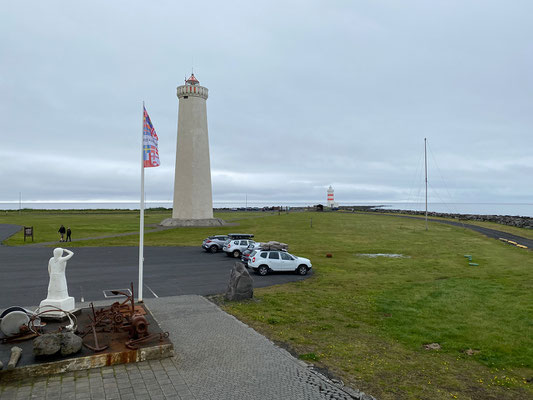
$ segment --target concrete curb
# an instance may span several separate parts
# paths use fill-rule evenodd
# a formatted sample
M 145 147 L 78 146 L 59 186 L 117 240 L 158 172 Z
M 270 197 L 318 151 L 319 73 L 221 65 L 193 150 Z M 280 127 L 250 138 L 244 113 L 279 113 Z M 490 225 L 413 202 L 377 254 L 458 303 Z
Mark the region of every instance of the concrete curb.
M 174 356 L 174 349 L 172 344 L 164 344 L 155 346 L 147 347 L 136 350 L 108 353 L 98 353 L 88 356 L 73 358 L 40 364 L 18 367 L 11 370 L 0 370 L 0 383 L 5 383 L 30 377 L 45 376 L 102 367 L 159 359 Z

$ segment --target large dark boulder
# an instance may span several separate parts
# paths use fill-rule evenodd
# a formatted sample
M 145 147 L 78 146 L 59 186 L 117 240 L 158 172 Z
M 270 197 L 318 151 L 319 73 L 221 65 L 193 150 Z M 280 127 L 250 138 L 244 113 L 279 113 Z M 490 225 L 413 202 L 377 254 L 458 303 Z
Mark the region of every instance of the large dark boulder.
M 33 352 L 34 356 L 46 356 L 56 354 L 61 348 L 61 339 L 60 334 L 53 333 L 55 334 L 46 334 L 36 337 L 33 341 Z
M 65 356 L 76 353 L 81 350 L 82 344 L 82 338 L 71 332 L 66 332 L 62 333 L 52 333 L 41 335 L 34 339 L 33 344 L 33 352 L 34 356 L 49 356 L 60 352 L 62 356 Z
M 66 356 L 72 354 L 74 354 L 81 350 L 82 346 L 82 338 L 78 336 L 71 332 L 67 332 L 62 334 L 61 341 L 61 349 L 60 351 L 62 356 Z
M 234 266 L 231 272 L 230 276 L 230 280 L 225 295 L 225 300 L 242 300 L 249 299 L 253 298 L 253 280 L 242 262 L 237 261 Z

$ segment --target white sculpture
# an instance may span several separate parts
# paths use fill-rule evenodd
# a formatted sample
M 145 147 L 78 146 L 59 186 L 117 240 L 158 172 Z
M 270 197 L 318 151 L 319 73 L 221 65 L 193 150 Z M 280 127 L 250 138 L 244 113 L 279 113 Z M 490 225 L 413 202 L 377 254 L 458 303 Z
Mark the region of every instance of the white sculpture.
M 56 309 L 60 309 L 66 311 L 73 311 L 75 308 L 75 301 L 73 297 L 69 298 L 65 271 L 67 262 L 74 254 L 72 251 L 60 248 L 56 248 L 53 252 L 54 256 L 49 261 L 48 265 L 49 281 L 47 298 L 40 303 L 40 311 L 52 310 L 56 310 L 45 313 L 46 316 L 54 317 L 56 316 L 61 317 L 65 314 Z M 63 256 L 64 251 L 67 255 Z

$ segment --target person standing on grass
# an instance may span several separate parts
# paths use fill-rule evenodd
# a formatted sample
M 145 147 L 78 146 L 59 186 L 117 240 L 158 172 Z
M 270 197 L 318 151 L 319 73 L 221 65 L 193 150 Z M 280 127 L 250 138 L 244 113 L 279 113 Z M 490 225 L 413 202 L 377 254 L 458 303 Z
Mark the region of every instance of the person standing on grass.
M 60 235 L 60 240 L 58 241 L 63 242 L 64 242 L 64 236 L 66 232 L 65 226 L 61 225 L 58 231 L 58 232 Z
M 66 234 L 66 242 L 71 241 L 69 242 L 73 241 L 71 239 L 71 231 L 70 227 L 67 227 Z

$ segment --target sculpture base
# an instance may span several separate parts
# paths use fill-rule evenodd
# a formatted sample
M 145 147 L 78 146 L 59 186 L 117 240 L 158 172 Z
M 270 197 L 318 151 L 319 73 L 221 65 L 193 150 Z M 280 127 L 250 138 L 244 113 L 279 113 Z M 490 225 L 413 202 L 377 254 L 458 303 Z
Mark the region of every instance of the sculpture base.
M 161 226 L 170 227 L 210 227 L 223 226 L 227 225 L 225 221 L 219 218 L 203 219 L 181 219 L 167 218 L 160 223 Z
M 72 312 L 75 310 L 75 302 L 74 297 L 69 297 L 60 300 L 52 299 L 46 299 L 42 301 L 39 306 L 41 311 L 51 310 L 45 314 L 49 318 L 61 318 L 65 316 L 65 314 L 57 309 L 58 308 L 65 311 Z
M 39 318 L 43 321 L 49 322 L 50 321 L 57 322 L 61 322 L 68 321 L 69 317 L 63 313 L 55 314 L 50 313 L 46 313 L 39 316 Z M 75 315 L 76 316 L 80 315 L 81 311 L 81 308 L 77 308 L 72 311 L 70 311 L 70 313 Z

